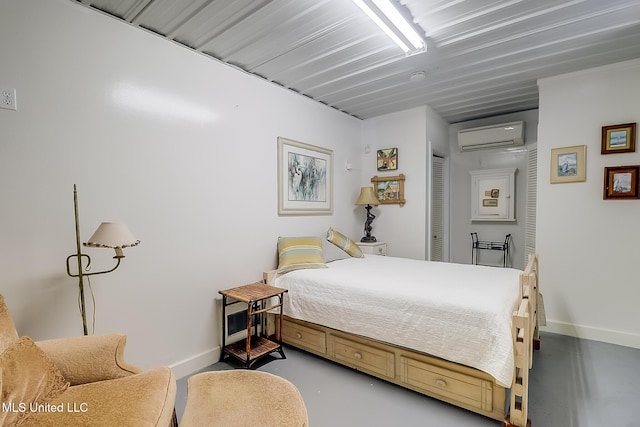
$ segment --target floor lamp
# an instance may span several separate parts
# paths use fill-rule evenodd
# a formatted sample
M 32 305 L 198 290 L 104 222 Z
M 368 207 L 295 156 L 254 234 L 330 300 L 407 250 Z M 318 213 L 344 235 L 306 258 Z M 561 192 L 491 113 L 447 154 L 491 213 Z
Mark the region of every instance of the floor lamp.
M 74 202 L 76 245 L 76 253 L 68 256 L 66 261 L 67 273 L 69 276 L 78 278 L 79 295 L 79 307 L 83 323 L 83 331 L 84 335 L 88 335 L 85 304 L 84 285 L 83 278 L 89 276 L 108 273 L 117 269 L 124 255 L 122 249 L 126 247 L 130 247 L 138 245 L 140 241 L 134 238 L 128 229 L 125 224 L 118 223 L 102 222 L 88 241 L 83 246 L 110 248 L 115 250 L 116 265 L 112 268 L 108 270 L 93 272 L 87 272 L 91 264 L 91 259 L 88 255 L 81 252 L 79 225 L 78 202 L 76 185 L 74 183 Z M 71 272 L 70 261 L 76 257 L 78 273 L 74 274 Z M 86 259 L 86 264 L 83 268 L 83 259 Z

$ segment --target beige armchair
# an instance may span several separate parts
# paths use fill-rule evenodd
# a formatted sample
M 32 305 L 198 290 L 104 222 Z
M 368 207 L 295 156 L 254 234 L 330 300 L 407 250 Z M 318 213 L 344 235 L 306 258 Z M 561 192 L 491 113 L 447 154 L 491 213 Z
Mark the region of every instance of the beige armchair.
M 159 427 L 178 426 L 174 409 L 176 393 L 176 381 L 170 368 L 161 367 L 142 372 L 137 368 L 126 363 L 123 356 L 126 337 L 120 334 L 96 335 L 48 340 L 35 343 L 28 337 L 19 337 L 10 314 L 4 302 L 4 297 L 0 297 L 0 426 L 111 426 Z

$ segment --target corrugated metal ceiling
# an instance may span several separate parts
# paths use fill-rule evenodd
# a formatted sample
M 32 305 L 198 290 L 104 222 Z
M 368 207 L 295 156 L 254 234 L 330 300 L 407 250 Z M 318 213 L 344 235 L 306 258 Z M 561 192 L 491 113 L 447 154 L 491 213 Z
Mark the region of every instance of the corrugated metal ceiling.
M 372 23 L 351 0 L 71 0 L 99 10 L 168 39 L 312 98 L 353 116 L 368 118 L 427 104 L 451 123 L 538 107 L 537 79 L 640 57 L 640 0 L 401 0 L 427 36 L 428 49 L 426 53 L 408 57 Z M 420 82 L 410 81 L 409 75 L 423 70 L 427 78 Z

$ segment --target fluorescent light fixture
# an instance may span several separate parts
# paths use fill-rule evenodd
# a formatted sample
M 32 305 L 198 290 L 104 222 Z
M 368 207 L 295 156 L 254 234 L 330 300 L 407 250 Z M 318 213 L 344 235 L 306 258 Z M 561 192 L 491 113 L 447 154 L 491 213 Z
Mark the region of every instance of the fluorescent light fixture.
M 407 21 L 392 2 L 391 0 L 353 0 L 355 4 L 359 6 L 407 55 L 410 55 L 426 51 L 426 44 L 423 37 L 417 32 L 413 24 Z

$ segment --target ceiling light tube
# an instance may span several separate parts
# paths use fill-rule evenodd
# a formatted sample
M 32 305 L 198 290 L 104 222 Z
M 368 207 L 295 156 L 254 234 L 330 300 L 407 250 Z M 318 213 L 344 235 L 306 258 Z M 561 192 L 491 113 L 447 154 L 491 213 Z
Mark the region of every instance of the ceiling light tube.
M 373 0 L 374 3 L 406 38 L 407 38 L 415 50 L 424 48 L 425 44 L 423 40 L 413 27 L 389 0 Z
M 407 55 L 420 52 L 426 51 L 426 45 L 424 39 L 416 31 L 412 24 L 407 21 L 393 4 L 390 0 L 353 0 L 355 4 L 359 6 Z M 405 43 L 405 40 L 409 42 L 409 44 Z
M 384 22 L 370 7 L 361 0 L 354 0 L 354 3 L 360 7 L 369 17 L 375 23 L 406 53 L 410 50 L 409 48 Z

